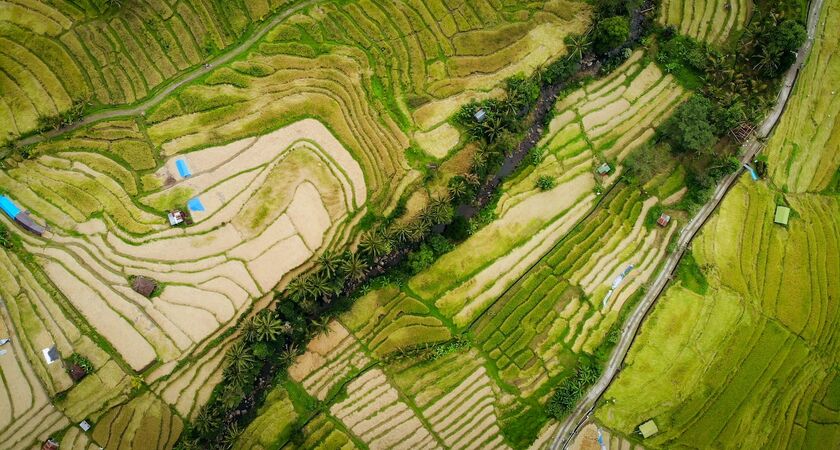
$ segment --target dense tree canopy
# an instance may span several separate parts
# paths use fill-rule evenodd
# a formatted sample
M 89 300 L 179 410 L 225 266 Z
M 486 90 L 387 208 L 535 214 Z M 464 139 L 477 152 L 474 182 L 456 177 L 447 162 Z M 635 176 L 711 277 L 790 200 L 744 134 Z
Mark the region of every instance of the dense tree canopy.
M 663 136 L 671 142 L 675 150 L 679 152 L 697 152 L 705 150 L 715 142 L 715 128 L 711 122 L 712 104 L 708 99 L 700 95 L 696 95 L 679 107 L 672 117 L 665 123 L 661 130 Z
M 597 53 L 604 54 L 622 45 L 629 38 L 630 27 L 629 20 L 625 17 L 619 16 L 615 16 L 603 20 L 598 23 L 595 30 L 594 44 L 594 48 Z

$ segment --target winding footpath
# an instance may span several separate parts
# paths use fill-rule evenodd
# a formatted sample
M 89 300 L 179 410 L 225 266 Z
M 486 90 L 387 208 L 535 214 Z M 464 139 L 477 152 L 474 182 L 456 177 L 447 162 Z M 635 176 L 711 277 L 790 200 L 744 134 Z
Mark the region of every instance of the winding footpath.
M 153 95 L 138 103 L 104 110 L 86 116 L 82 119 L 66 127 L 30 136 L 17 141 L 19 146 L 24 146 L 40 142 L 46 139 L 52 138 L 98 121 L 118 117 L 144 115 L 146 111 L 160 103 L 169 95 L 177 89 L 207 74 L 219 66 L 231 61 L 245 52 L 277 25 L 292 15 L 313 4 L 318 0 L 306 0 L 280 13 L 270 20 L 259 25 L 249 37 L 234 47 L 230 48 L 212 59 L 172 79 Z
M 651 284 L 647 293 L 625 323 L 620 339 L 600 378 L 579 402 L 571 414 L 561 423 L 549 448 L 553 450 L 565 449 L 594 412 L 596 404 L 620 371 L 629 350 L 638 332 L 643 321 L 672 278 L 678 265 L 688 246 L 734 184 L 745 170 L 743 164 L 751 162 L 763 147 L 763 141 L 768 137 L 779 121 L 790 97 L 793 87 L 813 45 L 823 0 L 812 0 L 808 15 L 807 30 L 808 38 L 798 53 L 796 61 L 786 74 L 777 102 L 757 131 L 757 135 L 743 146 L 741 159 L 742 167 L 719 183 L 712 197 L 689 223 L 681 230 L 676 249 L 667 259 L 663 268 Z

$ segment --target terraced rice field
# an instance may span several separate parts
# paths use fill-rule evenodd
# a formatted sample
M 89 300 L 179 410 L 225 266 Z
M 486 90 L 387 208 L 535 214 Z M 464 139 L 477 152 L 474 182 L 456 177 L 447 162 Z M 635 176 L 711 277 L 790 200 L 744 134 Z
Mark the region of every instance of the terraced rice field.
M 369 365 L 370 360 L 363 351 L 361 344 L 341 323 L 335 321 L 330 324 L 329 331 L 313 339 L 307 347 L 306 351 L 289 370 L 290 377 L 301 384 L 307 393 L 321 401 L 325 400 L 332 388 Z
M 659 21 L 663 24 L 675 26 L 680 33 L 711 44 L 722 45 L 726 43 L 731 36 L 737 36 L 747 23 L 752 13 L 754 0 L 662 0 L 660 7 Z
M 0 102 L 0 139 L 37 129 L 39 117 L 54 116 L 68 109 L 75 100 L 87 100 L 96 105 L 114 105 L 131 103 L 143 98 L 170 79 L 207 59 L 215 52 L 239 41 L 253 25 L 268 15 L 295 2 L 288 0 L 265 0 L 253 2 L 229 2 L 213 0 L 126 2 L 112 12 L 102 2 L 82 1 L 4 0 L 0 6 L 0 82 L 4 94 Z
M 684 178 L 679 171 L 652 180 L 646 190 L 663 195 L 662 199 L 642 193 L 611 177 L 595 179 L 594 168 L 604 160 L 618 161 L 651 138 L 654 129 L 688 94 L 637 53 L 613 74 L 589 84 L 557 103 L 557 114 L 540 146 L 544 148 L 544 160 L 505 183 L 497 211 L 500 217 L 402 286 L 389 286 L 369 292 L 330 325 L 327 333 L 315 338 L 291 368 L 286 391 L 296 413 L 313 419 L 304 426 L 302 439 L 289 438 L 285 448 L 314 448 L 317 436 L 330 436 L 339 447 L 401 448 L 542 448 L 550 439 L 553 428 L 544 411 L 543 402 L 553 385 L 573 372 L 579 356 L 593 353 L 604 341 L 624 305 L 652 275 L 679 223 L 673 223 L 667 230 L 643 225 L 651 207 L 680 191 Z M 533 188 L 535 179 L 546 174 L 559 178 L 558 187 L 544 193 Z M 635 265 L 609 295 L 615 279 L 631 264 Z M 327 413 L 312 409 L 314 400 L 330 405 Z M 278 428 L 288 428 L 289 416 L 277 417 Z M 601 184 L 606 192 L 599 196 L 592 191 Z
M 808 62 L 801 73 L 787 110 L 768 144 L 768 155 L 775 163 L 769 170 L 776 185 L 791 192 L 820 192 L 830 188 L 838 192 L 838 171 L 840 167 L 840 129 L 835 125 L 840 109 L 840 101 L 837 96 L 837 87 L 840 76 L 840 48 L 836 39 L 832 39 L 833 32 L 840 23 L 840 13 L 836 4 L 827 2 L 810 57 L 815 63 Z
M 157 170 L 144 175 L 142 183 L 153 189 L 143 189 L 119 159 L 106 158 L 107 153 L 64 151 L 26 162 L 0 176 L 0 184 L 28 206 L 36 216 L 45 218 L 53 225 L 46 239 L 25 236 L 24 249 L 40 258 L 45 275 L 133 369 L 139 371 L 157 363 L 166 364 L 180 358 L 237 318 L 253 300 L 270 291 L 285 275 L 322 248 L 344 240 L 350 219 L 366 202 L 367 192 L 360 166 L 321 123 L 310 118 L 268 134 L 198 151 L 177 159 L 186 162 L 194 174 L 184 179 L 175 168 L 175 158 L 170 158 Z M 195 225 L 186 230 L 169 227 L 162 213 L 171 208 L 184 206 L 190 198 L 200 198 L 205 210 L 192 212 Z M 149 276 L 165 285 L 153 302 L 133 292 L 129 285 L 129 276 Z
M 50 403 L 49 393 L 43 387 L 23 347 L 27 343 L 20 334 L 16 334 L 8 311 L 0 306 L 0 334 L 11 337 L 12 343 L 2 346 L 7 352 L 0 361 L 0 373 L 4 382 L 0 387 L 0 444 L 0 448 L 11 449 L 33 445 L 37 436 L 50 433 L 67 425 L 69 421 L 59 410 Z
M 92 438 L 106 448 L 142 448 L 158 450 L 168 450 L 172 447 L 183 429 L 183 422 L 178 416 L 173 414 L 167 406 L 151 394 L 149 393 L 134 399 L 127 404 L 118 406 L 108 411 L 98 422 L 92 432 Z
M 652 64 L 642 64 L 642 53 L 635 53 L 626 63 L 609 76 L 572 93 L 558 103 L 557 112 L 540 144 L 545 156 L 539 166 L 525 170 L 518 176 L 506 182 L 496 211 L 500 218 L 481 230 L 454 251 L 442 257 L 432 268 L 411 280 L 409 286 L 422 300 L 433 303 L 459 327 L 467 326 L 533 264 L 579 221 L 594 204 L 597 197 L 592 191 L 598 183 L 609 185 L 614 178 L 596 180 L 592 171 L 604 160 L 619 161 L 653 136 L 653 127 L 666 118 L 687 94 L 669 75 L 665 76 Z M 557 180 L 557 187 L 543 193 L 533 186 L 540 176 L 551 176 Z
M 361 218 L 367 213 L 387 215 L 420 175 L 407 151 L 418 148 L 435 158 L 447 157 L 463 140 L 447 120 L 463 103 L 500 94 L 500 81 L 519 72 L 527 73 L 565 53 L 564 36 L 587 29 L 592 11 L 586 3 L 558 0 L 523 3 L 498 0 L 389 2 L 378 0 L 311 3 L 277 0 L 232 3 L 212 0 L 132 2 L 109 10 L 93 2 L 0 1 L 0 139 L 27 133 L 83 100 L 95 108 L 134 103 L 146 99 L 178 76 L 248 36 L 258 21 L 298 4 L 301 8 L 236 59 L 168 96 L 139 117 L 113 117 L 35 145 L 28 159 L 8 159 L 0 177 L 0 189 L 49 227 L 43 238 L 22 233 L 3 216 L 21 244 L 13 251 L 0 250 L 0 293 L 6 302 L 4 321 L 14 339 L 15 357 L 3 359 L 3 390 L 6 400 L 1 449 L 26 447 L 52 433 L 63 432 L 62 448 L 172 448 L 186 421 L 194 420 L 221 377 L 224 355 L 234 338 L 225 333 L 256 304 L 263 308 L 272 294 L 325 249 L 342 248 L 356 240 Z M 453 339 L 453 327 L 448 317 L 412 294 L 385 289 L 359 301 L 367 316 L 350 313 L 311 345 L 290 374 L 301 392 L 278 389 L 238 444 L 242 448 L 273 448 L 296 423 L 301 395 L 332 402 L 332 409 L 306 423 L 304 447 L 426 445 L 466 447 L 479 437 L 486 445 L 501 446 L 504 440 L 489 396 L 476 407 L 482 422 L 472 435 L 461 428 L 478 425 L 442 404 L 424 404 L 431 417 L 428 421 L 375 364 L 381 360 Z M 44 364 L 40 349 L 55 344 L 63 358 L 75 352 L 90 359 L 96 371 L 75 385 L 61 366 Z M 366 388 L 347 398 L 345 389 L 361 380 L 385 395 L 381 410 L 359 411 L 355 402 L 368 400 Z M 474 364 L 475 377 L 456 381 L 470 396 L 479 385 L 482 395 L 495 388 L 490 374 Z M 165 213 L 197 200 L 202 206 L 189 208 L 193 225 L 171 228 Z M 149 276 L 161 285 L 150 299 L 130 289 L 134 276 Z M 392 418 L 387 427 L 372 427 L 366 413 Z M 90 434 L 79 433 L 72 425 L 86 418 L 95 426 Z M 454 429 L 445 424 L 448 417 L 460 417 Z M 178 164 L 189 166 L 190 176 L 183 176 Z
M 840 201 L 829 187 L 837 150 L 831 138 L 837 131 L 827 121 L 834 101 L 825 84 L 835 70 L 834 45 L 819 38 L 787 110 L 766 149 L 770 179 L 755 182 L 743 176 L 693 244 L 693 261 L 681 270 L 680 280 L 660 300 L 630 351 L 626 367 L 604 396 L 606 400 L 596 413 L 596 420 L 628 437 L 640 423 L 653 418 L 661 433 L 643 441 L 646 447 L 728 448 L 737 442 L 740 448 L 825 448 L 840 439 L 840 374 L 837 370 L 838 337 L 836 324 L 840 316 L 836 301 L 840 293 Z M 836 4 L 828 2 L 819 26 L 823 37 L 840 16 Z M 775 208 L 782 203 L 793 210 L 788 225 L 774 224 Z M 821 89 L 820 96 L 801 88 Z M 798 145 L 805 145 L 808 151 L 800 153 Z
M 657 307 L 628 358 L 628 367 L 605 395 L 609 401 L 598 411 L 598 420 L 628 436 L 639 423 L 654 417 L 662 433 L 644 442 L 646 446 L 661 447 L 684 445 L 697 447 L 722 446 L 738 441 L 746 448 L 819 448 L 821 442 L 833 442 L 840 431 L 840 411 L 830 387 L 836 383 L 837 334 L 835 324 L 839 314 L 833 301 L 840 289 L 836 248 L 840 242 L 837 200 L 805 194 L 786 196 L 800 216 L 792 220 L 788 228 L 773 224 L 774 192 L 744 179 L 729 196 L 694 246 L 695 259 L 708 279 L 708 290 L 693 291 L 681 283 L 672 288 Z M 746 443 L 738 436 L 752 436 Z
M 331 406 L 330 413 L 340 420 L 372 449 L 406 448 L 441 448 L 441 446 L 405 402 L 400 399 L 399 392 L 391 385 L 383 372 L 378 369 L 372 369 L 349 383 L 347 387 L 348 399 Z

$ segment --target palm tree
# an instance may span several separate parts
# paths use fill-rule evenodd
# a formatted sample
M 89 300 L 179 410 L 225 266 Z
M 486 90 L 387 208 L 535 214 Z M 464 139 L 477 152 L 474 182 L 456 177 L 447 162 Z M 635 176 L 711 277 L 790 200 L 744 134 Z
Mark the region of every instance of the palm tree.
M 245 341 L 252 342 L 256 340 L 257 336 L 256 329 L 253 318 L 245 321 L 242 328 L 242 335 Z
M 482 136 L 490 142 L 494 142 L 499 135 L 502 131 L 504 127 L 502 121 L 499 117 L 494 116 L 486 118 L 482 123 L 480 128 Z
M 455 199 L 459 199 L 466 195 L 469 191 L 469 187 L 467 181 L 462 177 L 454 177 L 449 184 L 449 193 L 451 197 Z
M 240 438 L 244 431 L 238 424 L 234 422 L 228 425 L 225 430 L 221 441 L 223 448 L 228 449 L 232 449 L 237 440 Z
M 352 280 L 359 280 L 363 278 L 367 268 L 365 263 L 358 253 L 349 253 L 343 260 L 342 265 L 342 269 L 347 276 Z
M 329 330 L 330 318 L 325 316 L 311 321 L 312 329 L 317 333 L 322 334 L 326 334 Z
M 472 164 L 473 170 L 479 171 L 483 169 L 486 164 L 487 164 L 488 160 L 486 152 L 482 150 L 478 150 L 473 154 Z
M 449 203 L 450 199 L 445 196 L 432 199 L 428 207 L 424 210 L 423 214 L 424 218 L 432 224 L 439 224 L 448 222 L 452 219 L 453 211 Z
M 388 233 L 397 241 L 401 243 L 408 242 L 410 237 L 410 232 L 409 225 L 405 223 L 397 223 L 392 225 Z
M 234 367 L 235 370 L 239 372 L 245 372 L 250 369 L 256 360 L 250 349 L 242 341 L 238 341 L 231 346 L 226 355 L 227 363 L 229 367 Z
M 778 68 L 780 57 L 779 52 L 768 46 L 765 46 L 755 57 L 758 61 L 752 69 L 763 72 L 764 76 L 769 76 L 775 73 Z
M 290 281 L 285 290 L 286 295 L 292 300 L 297 303 L 301 302 L 301 301 L 307 297 L 307 295 L 304 277 L 298 276 Z
M 222 422 L 216 410 L 207 404 L 199 412 L 195 420 L 194 425 L 195 430 L 202 436 L 208 436 L 215 432 Z
M 341 292 L 341 286 L 333 280 L 328 277 L 323 272 L 319 272 L 310 277 L 312 284 L 312 288 L 315 293 L 317 298 L 323 298 L 328 304 L 333 297 Z
M 232 409 L 238 406 L 243 400 L 245 395 L 240 384 L 227 384 L 222 390 L 219 399 L 223 406 L 228 409 Z
M 359 247 L 360 252 L 364 254 L 371 260 L 376 260 L 392 251 L 391 243 L 381 231 L 377 230 L 366 233 L 362 238 Z
M 297 356 L 299 349 L 296 344 L 292 343 L 286 347 L 283 351 L 280 356 L 281 359 L 290 364 Z
M 570 35 L 565 38 L 568 53 L 568 57 L 571 58 L 581 59 L 587 53 L 591 43 L 588 34 L 584 34 L 580 35 Z
M 323 272 L 330 278 L 336 275 L 340 268 L 341 260 L 341 256 L 332 252 L 328 250 L 322 253 L 318 258 L 319 263 Z
M 256 335 L 260 341 L 273 342 L 283 333 L 283 321 L 278 318 L 269 310 L 262 310 L 253 319 Z
M 420 219 L 422 220 L 416 220 L 411 224 L 410 229 L 410 241 L 415 243 L 421 241 L 426 234 L 429 228 L 427 221 Z

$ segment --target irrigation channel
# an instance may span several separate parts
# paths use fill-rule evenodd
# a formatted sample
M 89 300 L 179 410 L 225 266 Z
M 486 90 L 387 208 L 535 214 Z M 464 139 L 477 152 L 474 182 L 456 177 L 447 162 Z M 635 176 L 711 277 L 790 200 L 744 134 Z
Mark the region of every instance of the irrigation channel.
M 712 197 L 689 223 L 681 230 L 676 249 L 667 259 L 663 268 L 652 283 L 647 292 L 625 324 L 619 341 L 610 357 L 601 377 L 584 396 L 573 411 L 560 425 L 550 446 L 551 450 L 565 449 L 592 415 L 598 401 L 615 378 L 620 372 L 627 354 L 644 320 L 673 277 L 677 267 L 688 246 L 711 215 L 715 211 L 731 188 L 745 171 L 744 164 L 751 162 L 763 147 L 763 141 L 767 139 L 779 121 L 785 109 L 798 76 L 810 53 L 815 37 L 823 0 L 812 0 L 809 6 L 807 26 L 807 39 L 799 51 L 795 62 L 785 75 L 780 93 L 774 106 L 756 132 L 755 136 L 742 146 L 741 153 L 741 167 L 720 182 Z

